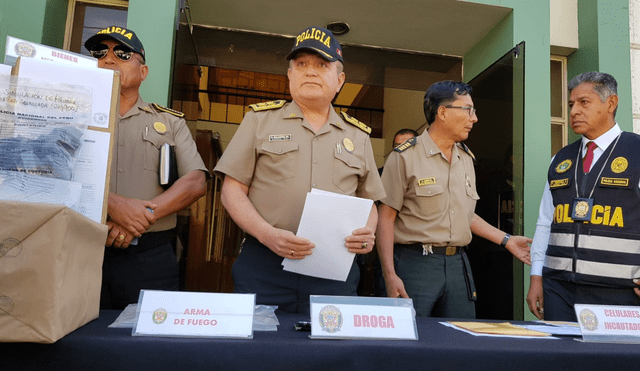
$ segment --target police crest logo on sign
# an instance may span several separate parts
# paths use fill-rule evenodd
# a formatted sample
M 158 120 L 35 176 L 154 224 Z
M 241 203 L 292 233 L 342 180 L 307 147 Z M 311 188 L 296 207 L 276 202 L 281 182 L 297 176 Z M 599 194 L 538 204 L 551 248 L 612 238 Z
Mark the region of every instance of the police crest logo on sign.
M 584 328 L 590 331 L 595 331 L 598 327 L 598 320 L 594 312 L 589 309 L 583 309 L 580 313 L 579 318 L 580 322 Z
M 320 310 L 319 317 L 319 321 L 322 331 L 330 333 L 334 333 L 340 331 L 343 323 L 343 317 L 341 311 L 336 307 L 332 305 L 327 305 Z
M 152 319 L 153 323 L 157 324 L 161 324 L 165 322 L 168 316 L 168 312 L 163 308 L 158 308 L 152 313 L 153 317 Z

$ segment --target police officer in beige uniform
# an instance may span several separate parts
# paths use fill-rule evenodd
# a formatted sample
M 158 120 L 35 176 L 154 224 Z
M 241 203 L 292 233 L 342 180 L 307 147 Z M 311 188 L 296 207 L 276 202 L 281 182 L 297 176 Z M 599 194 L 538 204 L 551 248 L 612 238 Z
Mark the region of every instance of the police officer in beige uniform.
M 198 152 L 194 141 L 181 113 L 156 104 L 145 103 L 139 95 L 139 87 L 148 74 L 148 67 L 145 63 L 145 52 L 141 42 L 133 31 L 112 25 L 86 40 L 85 46 L 98 61 L 99 67 L 120 71 L 121 87 L 119 114 L 115 132 L 108 204 L 108 218 L 109 233 L 106 243 L 101 300 L 101 307 L 117 309 L 138 301 L 140 289 L 178 290 L 178 268 L 170 238 L 170 230 L 176 226 L 176 212 L 190 205 L 205 193 L 205 182 L 209 174 Z M 160 147 L 166 143 L 174 147 L 179 178 L 166 191 L 159 183 Z
M 425 94 L 424 110 L 429 128 L 420 136 L 409 140 L 395 149 L 388 157 L 382 176 L 387 195 L 379 205 L 378 246 L 388 297 L 412 298 L 418 316 L 465 318 L 475 318 L 475 292 L 464 248 L 471 240 L 473 233 L 502 245 L 522 261 L 529 264 L 529 238 L 505 234 L 487 223 L 474 212 L 478 195 L 476 191 L 473 155 L 463 143 L 477 119 L 470 94 L 471 88 L 463 82 L 444 81 L 432 85 Z M 394 267 L 394 253 L 397 261 Z
M 287 58 L 291 61 L 288 74 L 293 102 L 279 101 L 253 105 L 214 170 L 225 175 L 221 201 L 234 220 L 247 234 L 240 254 L 233 267 L 235 292 L 257 294 L 257 304 L 278 305 L 284 311 L 309 313 L 309 294 L 329 295 L 355 295 L 359 276 L 355 261 L 346 282 L 306 276 L 281 270 L 283 258 L 302 259 L 313 253 L 314 242 L 294 235 L 297 230 L 307 193 L 313 188 L 377 200 L 385 195 L 377 170 L 369 137 L 370 128 L 345 114 L 337 114 L 330 103 L 344 83 L 345 75 L 342 71 L 342 51 L 340 45 L 331 32 L 320 27 L 310 27 L 297 36 L 295 46 Z M 367 224 L 345 238 L 345 248 L 354 253 L 365 254 L 372 250 L 377 219 L 376 209 L 372 208 Z

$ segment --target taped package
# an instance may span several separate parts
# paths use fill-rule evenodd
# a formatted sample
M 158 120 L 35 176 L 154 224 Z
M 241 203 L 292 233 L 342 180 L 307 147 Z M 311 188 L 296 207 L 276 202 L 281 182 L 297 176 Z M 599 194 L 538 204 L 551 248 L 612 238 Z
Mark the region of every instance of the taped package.
M 53 343 L 78 328 L 98 317 L 101 285 L 101 275 L 105 241 L 108 233 L 107 226 L 95 222 L 62 205 L 0 201 L 0 342 L 26 342 Z

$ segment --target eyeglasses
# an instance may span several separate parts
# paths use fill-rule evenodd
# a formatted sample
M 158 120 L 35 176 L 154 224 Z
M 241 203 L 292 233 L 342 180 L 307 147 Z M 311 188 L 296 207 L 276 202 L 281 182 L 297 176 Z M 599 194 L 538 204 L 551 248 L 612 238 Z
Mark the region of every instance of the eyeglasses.
M 123 45 L 117 45 L 113 47 L 113 52 L 115 56 L 119 59 L 123 61 L 129 61 L 135 53 L 131 49 Z M 97 59 L 105 58 L 109 51 L 109 47 L 105 44 L 96 44 L 90 51 L 91 56 Z M 142 60 L 139 61 L 143 64 Z
M 450 108 L 459 109 L 463 109 L 468 111 L 469 116 L 473 116 L 476 112 L 476 110 L 474 107 L 470 106 L 457 106 L 447 105 L 443 107 Z

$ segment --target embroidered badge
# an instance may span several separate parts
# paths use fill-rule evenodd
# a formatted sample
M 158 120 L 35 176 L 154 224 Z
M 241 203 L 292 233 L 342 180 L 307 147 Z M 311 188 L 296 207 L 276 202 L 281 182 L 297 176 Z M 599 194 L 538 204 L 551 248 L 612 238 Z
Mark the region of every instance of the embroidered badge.
M 550 186 L 550 188 L 556 188 L 561 187 L 569 185 L 568 184 L 569 179 L 567 178 L 563 179 L 560 179 L 551 181 Z
M 627 187 L 629 184 L 629 179 L 625 178 L 614 178 L 602 177 L 600 183 L 602 185 L 618 187 Z
M 348 138 L 344 138 L 343 141 L 344 148 L 350 153 L 353 153 L 355 147 L 352 141 Z
M 417 141 L 415 137 L 409 139 L 408 140 L 394 148 L 393 150 L 400 153 L 413 146 L 417 143 Z
M 332 305 L 327 305 L 320 310 L 318 320 L 322 331 L 330 333 L 334 333 L 340 331 L 341 327 L 343 323 L 343 318 L 339 308 Z
M 287 102 L 284 100 L 279 100 L 275 101 L 272 101 L 253 104 L 252 104 L 248 106 L 257 112 L 258 111 L 268 110 L 272 109 L 281 108 Z
M 563 161 L 555 168 L 555 169 L 557 173 L 563 173 L 570 169 L 573 163 L 572 160 L 568 159 L 567 159 Z
M 269 138 L 269 142 L 278 141 L 290 141 L 291 139 L 291 134 L 281 134 L 277 135 L 270 135 Z
M 368 134 L 371 134 L 372 129 L 366 125 L 342 111 L 340 113 L 344 120 L 357 127 Z
M 154 122 L 153 127 L 159 134 L 164 134 L 167 130 L 166 126 L 164 123 L 160 122 Z
M 615 173 L 620 173 L 624 172 L 627 168 L 628 166 L 628 162 L 626 158 L 622 157 L 617 157 L 612 161 L 611 166 L 611 170 Z
M 151 103 L 151 106 L 155 108 L 155 109 L 159 111 L 168 113 L 172 115 L 180 118 L 184 118 L 185 114 L 182 112 L 166 107 L 159 105 L 155 103 Z
M 421 186 L 433 184 L 436 184 L 436 178 L 434 177 L 430 177 L 428 178 L 423 178 L 418 180 L 418 185 Z

